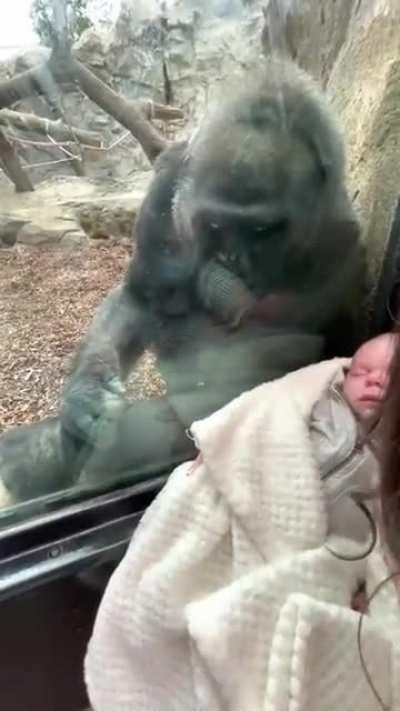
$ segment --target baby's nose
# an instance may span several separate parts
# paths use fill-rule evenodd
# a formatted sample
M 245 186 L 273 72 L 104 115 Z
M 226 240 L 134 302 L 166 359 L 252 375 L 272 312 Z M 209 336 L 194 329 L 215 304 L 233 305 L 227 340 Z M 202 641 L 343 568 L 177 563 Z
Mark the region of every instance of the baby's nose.
M 374 385 L 383 386 L 385 382 L 386 378 L 386 374 L 384 371 L 376 370 L 375 371 L 371 371 L 368 375 L 368 376 L 367 380 L 370 385 Z

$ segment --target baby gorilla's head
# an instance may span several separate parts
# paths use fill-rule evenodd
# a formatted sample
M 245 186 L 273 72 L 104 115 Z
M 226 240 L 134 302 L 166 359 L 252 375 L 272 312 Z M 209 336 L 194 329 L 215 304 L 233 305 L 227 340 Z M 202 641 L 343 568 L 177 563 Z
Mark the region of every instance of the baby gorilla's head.
M 363 344 L 354 355 L 343 383 L 343 394 L 357 417 L 364 420 L 378 415 L 387 391 L 390 367 L 398 338 L 393 334 L 383 334 Z

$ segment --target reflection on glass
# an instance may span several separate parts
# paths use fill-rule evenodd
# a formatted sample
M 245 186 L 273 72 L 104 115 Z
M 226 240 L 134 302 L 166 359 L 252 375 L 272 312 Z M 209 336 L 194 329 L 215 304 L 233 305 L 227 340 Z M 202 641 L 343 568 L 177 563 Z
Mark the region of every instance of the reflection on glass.
M 258 2 L 221 2 L 108 3 L 62 2 L 34 2 L 24 16 L 35 47 L 5 54 L 0 70 L 0 143 L 2 334 L 0 473 L 2 504 L 7 507 L 68 489 L 115 487 L 156 476 L 197 452 L 189 426 L 254 386 L 329 355 L 351 353 L 358 336 L 358 311 L 364 266 L 358 224 L 345 188 L 343 145 L 327 102 L 308 76 L 278 55 L 293 54 L 286 32 L 284 2 L 277 13 L 262 12 Z M 11 12 L 8 27 L 11 36 L 16 26 Z

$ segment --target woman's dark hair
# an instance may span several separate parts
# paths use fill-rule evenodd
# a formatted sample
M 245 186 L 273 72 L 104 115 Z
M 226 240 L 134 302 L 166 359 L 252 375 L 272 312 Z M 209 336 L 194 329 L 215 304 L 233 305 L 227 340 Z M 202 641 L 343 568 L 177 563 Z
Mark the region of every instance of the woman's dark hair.
M 387 546 L 395 559 L 400 566 L 400 338 L 396 338 L 396 346 L 391 368 L 390 382 L 382 419 L 382 472 L 380 490 L 381 511 L 383 532 Z

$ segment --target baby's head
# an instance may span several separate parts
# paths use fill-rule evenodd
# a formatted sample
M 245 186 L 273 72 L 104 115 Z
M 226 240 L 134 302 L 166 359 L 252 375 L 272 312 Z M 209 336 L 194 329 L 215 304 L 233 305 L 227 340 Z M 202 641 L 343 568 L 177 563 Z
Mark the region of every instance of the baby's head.
M 362 419 L 368 419 L 378 415 L 386 395 L 389 379 L 389 372 L 397 341 L 397 335 L 387 333 L 381 335 L 366 342 L 356 351 L 343 383 L 343 394 L 356 416 Z

